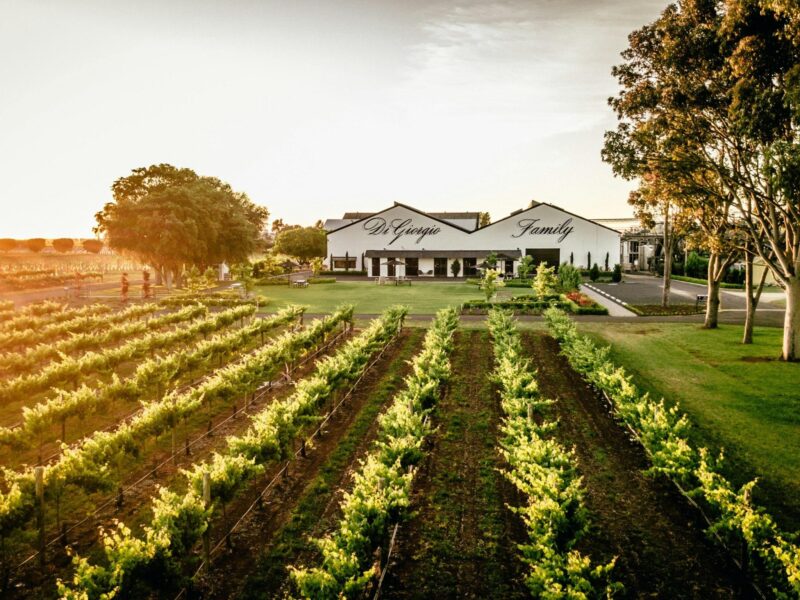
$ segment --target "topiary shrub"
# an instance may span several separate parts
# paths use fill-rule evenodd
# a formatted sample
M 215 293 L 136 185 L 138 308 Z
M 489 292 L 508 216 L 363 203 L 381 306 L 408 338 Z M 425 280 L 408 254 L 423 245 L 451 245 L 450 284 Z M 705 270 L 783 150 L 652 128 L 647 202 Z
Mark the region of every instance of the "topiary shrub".
M 622 268 L 621 264 L 615 264 L 612 274 L 612 282 L 617 283 L 622 282 Z
M 595 282 L 599 279 L 600 275 L 600 271 L 598 266 L 596 262 L 590 270 L 589 276 L 591 281 Z

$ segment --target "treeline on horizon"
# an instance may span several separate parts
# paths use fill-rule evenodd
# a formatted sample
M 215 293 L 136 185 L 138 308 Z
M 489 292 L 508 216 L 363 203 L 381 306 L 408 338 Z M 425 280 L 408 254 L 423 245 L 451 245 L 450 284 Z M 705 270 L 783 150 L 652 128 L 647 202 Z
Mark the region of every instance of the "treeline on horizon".
M 56 251 L 62 253 L 67 253 L 76 250 L 83 250 L 92 253 L 97 254 L 103 249 L 104 245 L 103 241 L 91 238 L 84 239 L 64 238 L 53 238 L 48 245 L 48 239 L 42 238 L 16 239 L 12 238 L 0 238 L 0 252 L 5 253 L 17 250 L 29 251 L 33 253 L 38 253 L 48 247 L 52 247 Z

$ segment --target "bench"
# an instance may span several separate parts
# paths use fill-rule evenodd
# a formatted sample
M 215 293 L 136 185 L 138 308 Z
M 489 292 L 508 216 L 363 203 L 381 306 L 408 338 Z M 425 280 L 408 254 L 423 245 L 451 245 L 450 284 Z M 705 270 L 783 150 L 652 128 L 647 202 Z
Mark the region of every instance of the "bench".
M 293 281 L 293 286 L 296 287 L 307 287 L 308 285 L 308 281 L 304 279 L 297 279 Z

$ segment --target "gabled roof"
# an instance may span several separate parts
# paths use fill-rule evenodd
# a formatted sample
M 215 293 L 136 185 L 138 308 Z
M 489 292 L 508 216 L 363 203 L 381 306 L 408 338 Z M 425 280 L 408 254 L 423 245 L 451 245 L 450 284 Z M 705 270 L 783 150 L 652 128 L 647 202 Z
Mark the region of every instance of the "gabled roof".
M 474 230 L 470 230 L 435 216 L 431 213 L 426 213 L 408 205 L 396 201 L 392 206 L 375 213 L 345 213 L 345 215 L 352 214 L 358 214 L 365 215 L 347 224 L 327 232 L 327 234 L 334 233 L 350 227 L 367 219 L 384 213 L 396 207 L 401 207 L 421 215 L 432 219 L 442 224 L 467 233 L 470 233 Z
M 553 204 L 533 201 L 529 207 L 517 210 L 504 217 L 485 226 L 470 230 L 443 219 L 448 218 L 454 219 L 467 218 L 478 218 L 480 213 L 476 212 L 446 213 L 427 213 L 403 203 L 396 202 L 391 206 L 378 212 L 370 213 L 349 212 L 344 215 L 342 221 L 349 220 L 349 222 L 327 232 L 327 234 L 337 232 L 372 217 L 382 214 L 396 207 L 401 207 L 441 223 L 469 234 L 484 230 L 527 211 L 542 206 L 550 207 L 573 217 L 606 229 L 620 235 L 620 231 L 607 226 L 600 222 L 582 217 Z
M 581 220 L 604 228 L 615 233 L 620 233 L 619 231 L 595 221 L 582 217 L 555 205 L 549 203 L 539 202 L 532 202 L 532 205 L 526 208 L 517 210 L 502 218 L 476 230 L 477 231 L 482 231 L 510 218 L 514 217 L 529 210 L 543 206 L 547 206 Z
M 478 212 L 425 212 L 426 215 L 439 219 L 456 219 L 460 220 L 473 219 L 479 219 L 480 213 Z M 358 220 L 373 216 L 377 213 L 357 212 L 345 212 L 342 218 L 344 220 Z M 395 203 L 396 205 L 400 203 Z

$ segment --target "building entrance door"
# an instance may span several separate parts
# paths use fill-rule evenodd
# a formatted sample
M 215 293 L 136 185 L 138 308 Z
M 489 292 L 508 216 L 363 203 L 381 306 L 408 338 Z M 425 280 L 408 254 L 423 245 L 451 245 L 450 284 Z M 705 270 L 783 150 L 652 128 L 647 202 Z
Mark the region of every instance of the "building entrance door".
M 395 268 L 394 258 L 390 256 L 387 260 L 388 264 L 387 265 L 387 275 L 390 277 L 394 277 L 396 273 Z
M 434 277 L 447 277 L 447 258 L 442 258 L 434 257 Z
M 545 262 L 547 266 L 556 268 L 557 270 L 560 263 L 560 248 L 536 249 L 527 248 L 525 254 L 533 258 L 534 267 L 538 267 L 541 262 Z
M 374 256 L 371 260 L 371 274 L 374 278 L 380 276 L 380 259 Z

